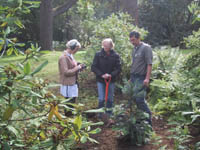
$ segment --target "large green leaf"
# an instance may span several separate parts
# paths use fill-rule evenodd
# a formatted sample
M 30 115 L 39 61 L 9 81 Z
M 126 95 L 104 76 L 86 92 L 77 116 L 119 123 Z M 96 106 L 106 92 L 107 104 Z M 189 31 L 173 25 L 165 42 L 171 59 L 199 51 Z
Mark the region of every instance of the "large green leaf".
M 39 5 L 40 3 L 40 1 L 23 1 L 23 3 L 27 4 L 31 4 L 31 5 L 35 4 L 36 6 L 36 4 Z
M 9 34 L 10 32 L 11 31 L 9 25 L 6 29 L 5 34 Z
M 182 112 L 182 115 L 192 115 L 196 112 Z
M 4 46 L 5 40 L 1 38 L 0 39 L 0 52 Z
M 80 115 L 78 116 L 76 116 L 74 123 L 74 125 L 75 123 L 80 131 L 82 124 L 82 116 Z
M 20 8 L 22 5 L 22 0 L 18 0 L 19 6 Z
M 42 98 L 43 98 L 41 95 L 32 91 L 30 92 L 34 95 L 32 96 L 36 96 Z
M 82 136 L 80 141 L 82 142 L 80 143 L 86 143 L 87 141 L 87 137 L 86 136 Z
M 105 112 L 105 109 L 103 108 L 99 108 L 101 109 L 93 109 L 85 111 L 83 112 L 88 113 L 98 113 Z
M 23 148 L 27 145 L 19 144 L 15 144 L 16 147 L 20 147 Z
M 46 66 L 48 64 L 48 60 L 47 60 L 44 62 L 31 73 L 30 75 L 32 75 L 32 76 L 42 70 L 42 68 Z
M 16 20 L 15 23 L 19 28 L 24 28 L 24 26 L 20 20 Z
M 10 7 L 4 6 L 0 6 L 0 11 L 3 11 L 9 8 Z
M 9 131 L 11 131 L 15 136 L 19 136 L 19 132 L 16 130 L 18 129 L 16 129 L 12 126 L 8 125 L 7 127 Z
M 13 50 L 13 47 L 9 48 L 7 51 L 7 55 L 10 56 L 13 52 L 14 48 Z
M 87 122 L 83 121 L 83 123 L 82 123 L 84 127 L 89 126 L 99 126 L 104 124 L 105 123 L 101 121 L 99 122 Z
M 18 51 L 15 47 L 14 52 L 17 57 L 18 55 Z
M 16 43 L 16 45 L 20 47 L 24 47 L 26 45 L 23 43 Z
M 26 75 L 30 74 L 31 70 L 31 66 L 29 62 L 27 62 L 24 67 L 24 74 Z
M 96 134 L 102 131 L 101 130 L 100 128 L 96 128 L 96 129 L 89 132 L 91 134 Z
M 94 139 L 93 139 L 89 137 L 88 138 L 88 139 L 90 142 L 99 144 L 99 142 Z

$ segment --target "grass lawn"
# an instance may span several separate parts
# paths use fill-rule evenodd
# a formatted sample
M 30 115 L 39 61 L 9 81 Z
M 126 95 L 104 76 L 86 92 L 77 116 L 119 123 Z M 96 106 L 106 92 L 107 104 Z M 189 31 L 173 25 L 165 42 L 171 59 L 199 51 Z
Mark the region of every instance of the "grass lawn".
M 57 82 L 58 80 L 58 62 L 59 56 L 63 53 L 60 51 L 51 51 L 47 54 L 42 55 L 39 59 L 39 61 L 33 60 L 29 61 L 31 62 L 31 66 L 32 70 L 38 66 L 43 62 L 47 60 L 48 60 L 48 64 L 38 73 L 35 75 L 46 79 L 48 79 L 53 82 Z M 0 65 L 4 65 L 3 66 L 9 63 L 13 63 L 21 61 L 26 57 L 22 56 L 8 56 L 10 57 L 4 56 L 6 57 L 0 58 Z M 75 54 L 75 59 L 80 62 L 83 62 L 83 57 L 85 53 L 85 51 L 80 51 Z
M 52 82 L 58 82 L 58 62 L 59 56 L 63 53 L 60 51 L 51 51 L 47 54 L 42 55 L 39 59 L 39 61 L 33 60 L 29 61 L 31 62 L 31 66 L 32 70 L 38 66 L 43 62 L 46 60 L 48 60 L 48 65 L 45 67 L 38 73 L 35 75 L 46 79 L 48 79 Z M 0 65 L 5 65 L 9 63 L 13 63 L 21 61 L 26 57 L 22 56 L 18 56 L 12 55 L 14 56 L 6 56 L 2 58 L 0 58 Z M 79 62 L 84 62 L 84 56 L 86 51 L 78 51 L 75 55 L 75 59 Z M 182 54 L 186 55 L 192 52 L 196 52 L 199 50 L 191 49 L 186 49 L 182 50 L 182 49 L 180 50 Z
M 58 63 L 58 60 L 62 53 L 61 51 L 50 51 L 49 53 L 42 55 L 39 59 L 39 61 L 33 60 L 30 61 L 32 70 L 38 66 L 45 61 L 48 60 L 48 64 L 42 70 L 35 75 L 44 79 L 48 79 L 51 83 L 59 83 Z M 96 105 L 97 101 L 96 86 L 94 76 L 90 75 L 89 75 L 91 71 L 89 65 L 86 70 L 88 70 L 80 73 L 79 78 L 80 83 L 79 88 L 79 98 L 78 98 L 80 103 L 86 103 L 87 101 L 87 107 L 91 107 Z M 15 63 L 21 61 L 26 57 L 22 56 L 16 56 L 12 55 L 14 56 L 6 56 L 2 58 L 0 58 L 0 66 L 3 66 L 9 63 Z M 83 63 L 84 63 L 85 60 L 84 59 L 85 51 L 78 51 L 74 56 L 77 61 Z M 55 94 L 57 95 L 59 92 L 59 87 L 56 87 L 52 89 Z M 90 80 L 92 79 L 93 80 L 91 84 L 91 85 L 87 83 L 83 83 L 85 79 L 86 80 Z M 89 104 L 88 102 L 89 100 Z
M 198 49 L 180 49 L 180 52 L 183 54 L 187 54 L 185 55 L 192 53 L 198 52 L 200 50 Z

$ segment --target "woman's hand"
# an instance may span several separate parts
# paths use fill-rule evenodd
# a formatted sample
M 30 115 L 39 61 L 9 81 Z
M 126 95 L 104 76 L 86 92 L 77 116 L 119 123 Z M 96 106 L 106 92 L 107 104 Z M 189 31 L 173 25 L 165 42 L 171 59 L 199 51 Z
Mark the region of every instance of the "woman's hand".
M 104 74 L 103 73 L 102 78 L 107 79 L 111 77 L 111 75 L 106 73 L 107 74 Z
M 82 67 L 80 63 L 77 67 L 78 67 L 78 70 L 81 70 Z

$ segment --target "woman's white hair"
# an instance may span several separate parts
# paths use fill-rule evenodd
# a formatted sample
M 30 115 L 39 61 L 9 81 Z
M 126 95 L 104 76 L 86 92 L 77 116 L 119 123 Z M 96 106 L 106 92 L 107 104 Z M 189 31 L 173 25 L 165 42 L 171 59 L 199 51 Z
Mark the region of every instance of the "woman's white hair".
M 107 38 L 103 40 L 102 43 L 102 47 L 103 49 L 103 44 L 106 43 L 110 43 L 112 49 L 113 47 L 114 49 L 114 43 L 112 39 L 111 38 Z
M 69 49 L 73 50 L 77 47 L 81 48 L 81 44 L 77 41 L 79 40 L 73 39 L 71 40 L 66 43 L 66 47 Z

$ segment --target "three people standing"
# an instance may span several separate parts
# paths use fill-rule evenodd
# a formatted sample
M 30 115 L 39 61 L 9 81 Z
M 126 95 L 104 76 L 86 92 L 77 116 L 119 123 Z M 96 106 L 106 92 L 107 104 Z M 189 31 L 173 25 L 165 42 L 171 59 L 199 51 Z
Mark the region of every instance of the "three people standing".
M 98 108 L 101 108 L 105 106 L 105 102 L 106 88 L 108 88 L 108 92 L 106 106 L 106 113 L 111 116 L 112 110 L 114 99 L 113 100 L 114 94 L 115 82 L 117 77 L 121 71 L 121 66 L 120 57 L 114 50 L 114 44 L 111 38 L 107 38 L 102 41 L 102 49 L 96 53 L 91 67 L 91 71 L 95 73 L 96 77 L 97 86 L 98 92 Z M 134 87 L 134 93 L 133 98 L 136 102 L 138 108 L 145 112 L 149 114 L 149 118 L 148 121 L 150 125 L 152 125 L 151 118 L 151 112 L 147 104 L 145 99 L 146 95 L 146 89 L 149 85 L 152 68 L 152 62 L 153 56 L 151 47 L 147 44 L 141 41 L 140 37 L 140 33 L 134 31 L 129 34 L 130 41 L 134 46 L 132 54 L 132 62 L 131 69 L 130 73 L 131 73 L 130 77 Z M 67 49 L 59 59 L 59 66 L 60 78 L 61 86 L 60 91 L 63 96 L 67 98 L 71 98 L 72 102 L 75 102 L 75 99 L 78 95 L 78 87 L 76 83 L 77 79 L 77 73 L 83 66 L 77 64 L 77 63 L 73 57 L 73 54 L 75 54 L 81 46 L 77 40 L 70 40 L 66 45 Z M 109 79 L 109 87 L 106 87 L 106 83 Z

